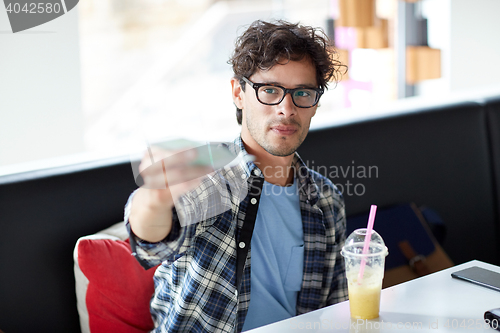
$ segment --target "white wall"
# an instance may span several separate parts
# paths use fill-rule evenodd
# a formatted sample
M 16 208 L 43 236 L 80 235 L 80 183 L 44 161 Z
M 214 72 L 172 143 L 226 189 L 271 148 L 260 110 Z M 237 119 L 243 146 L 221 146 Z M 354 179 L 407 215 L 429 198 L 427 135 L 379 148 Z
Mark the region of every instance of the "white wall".
M 81 152 L 84 150 L 83 137 L 84 126 L 81 102 L 79 48 L 78 29 L 78 7 L 50 22 L 16 34 L 12 33 L 4 5 L 0 3 L 0 166 Z
M 450 58 L 444 61 L 450 61 L 450 86 L 452 91 L 475 88 L 493 85 L 500 83 L 500 36 L 500 20 L 499 16 L 500 10 L 500 0 L 450 0 L 451 16 L 450 35 Z

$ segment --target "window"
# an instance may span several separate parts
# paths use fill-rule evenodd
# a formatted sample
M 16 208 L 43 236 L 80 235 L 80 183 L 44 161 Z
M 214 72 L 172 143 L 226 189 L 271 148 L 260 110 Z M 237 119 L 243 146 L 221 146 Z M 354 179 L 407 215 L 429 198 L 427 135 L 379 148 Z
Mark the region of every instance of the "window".
M 10 28 L 6 12 L 0 13 L 1 50 L 0 57 L 0 175 L 114 155 L 124 155 L 143 149 L 146 143 L 164 138 L 181 136 L 201 140 L 230 140 L 240 132 L 230 94 L 231 67 L 226 63 L 230 56 L 235 38 L 255 19 L 282 19 L 320 27 L 329 32 L 327 19 L 338 16 L 338 0 L 225 0 L 84 0 L 64 16 L 19 34 L 6 34 Z M 440 78 L 415 84 L 415 95 L 440 101 L 450 93 L 473 96 L 476 90 L 499 92 L 500 67 L 495 65 L 500 50 L 492 35 L 500 26 L 491 1 L 480 0 L 476 7 L 482 13 L 470 12 L 470 3 L 465 0 L 419 0 L 418 14 L 427 19 L 429 47 L 441 49 L 442 69 Z M 388 19 L 388 47 L 382 49 L 354 47 L 348 58 L 350 69 L 347 79 L 325 91 L 311 126 L 341 123 L 399 110 L 399 106 L 387 105 L 397 98 L 394 81 L 397 74 L 397 35 L 401 33 L 397 20 L 397 10 L 404 0 L 375 0 L 378 17 Z M 350 42 L 357 42 L 352 29 L 345 29 L 340 38 L 338 28 L 335 33 L 337 46 L 341 48 Z

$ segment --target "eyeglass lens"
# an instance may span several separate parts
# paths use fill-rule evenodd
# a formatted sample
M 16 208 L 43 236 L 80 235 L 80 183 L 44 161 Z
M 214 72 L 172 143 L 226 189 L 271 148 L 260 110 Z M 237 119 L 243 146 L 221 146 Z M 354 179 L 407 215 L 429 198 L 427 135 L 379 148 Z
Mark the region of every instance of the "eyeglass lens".
M 263 86 L 259 87 L 257 95 L 259 100 L 263 103 L 268 104 L 275 104 L 279 103 L 282 99 L 284 95 L 285 91 L 279 87 L 271 86 Z M 295 90 L 291 93 L 293 100 L 296 105 L 300 107 L 310 107 L 316 103 L 318 92 L 312 89 L 301 88 Z

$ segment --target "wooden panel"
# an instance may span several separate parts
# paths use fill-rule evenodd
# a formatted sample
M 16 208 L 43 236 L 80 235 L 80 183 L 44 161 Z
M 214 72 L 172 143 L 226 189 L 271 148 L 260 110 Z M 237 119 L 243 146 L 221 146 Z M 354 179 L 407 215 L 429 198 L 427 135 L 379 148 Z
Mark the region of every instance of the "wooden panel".
M 339 0 L 339 14 L 338 25 L 346 27 L 369 27 L 374 25 L 375 11 L 375 0 Z
M 362 48 L 381 49 L 389 47 L 388 34 L 388 20 L 382 19 L 376 20 L 376 25 L 369 27 L 356 29 L 357 37 L 357 47 Z
M 414 84 L 424 80 L 435 79 L 441 77 L 441 52 L 439 49 L 435 49 L 425 46 L 408 46 L 406 56 L 406 80 L 408 84 Z
M 345 49 L 338 49 L 336 50 L 337 54 L 337 58 L 342 64 L 347 66 L 348 68 L 349 66 L 349 51 Z M 349 69 L 344 68 L 341 70 L 346 72 L 340 77 L 341 80 L 339 81 L 347 80 L 349 79 L 348 70 Z

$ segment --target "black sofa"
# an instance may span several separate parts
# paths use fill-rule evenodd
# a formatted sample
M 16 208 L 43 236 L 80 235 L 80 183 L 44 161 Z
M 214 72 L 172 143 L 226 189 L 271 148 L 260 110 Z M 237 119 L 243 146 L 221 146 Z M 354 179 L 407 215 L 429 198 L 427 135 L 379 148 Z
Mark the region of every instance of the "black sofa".
M 348 216 L 367 211 L 372 203 L 383 207 L 398 203 L 414 202 L 418 205 L 427 205 L 438 212 L 449 229 L 443 247 L 456 264 L 476 259 L 500 265 L 500 248 L 497 243 L 500 238 L 500 205 L 498 193 L 500 186 L 500 97 L 491 97 L 409 109 L 386 116 L 378 116 L 345 124 L 313 129 L 299 151 L 303 159 L 312 167 L 332 178 L 333 183 L 343 185 Z M 72 253 L 76 241 L 79 237 L 97 232 L 123 219 L 123 207 L 130 193 L 136 188 L 128 157 L 79 164 L 0 177 L 0 329 L 6 333 L 21 332 L 80 332 L 75 296 Z M 348 167 L 372 167 L 372 174 L 364 177 L 357 173 L 331 174 L 332 166 L 345 171 Z

